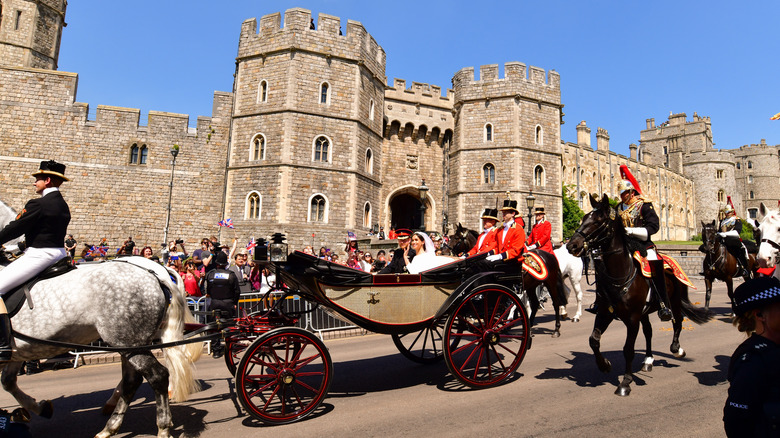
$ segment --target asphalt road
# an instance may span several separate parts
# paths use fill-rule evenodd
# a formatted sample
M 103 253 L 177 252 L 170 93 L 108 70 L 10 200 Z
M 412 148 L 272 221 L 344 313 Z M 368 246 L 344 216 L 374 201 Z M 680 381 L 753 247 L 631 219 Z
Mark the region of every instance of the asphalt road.
M 602 338 L 602 349 L 613 364 L 613 372 L 603 375 L 597 369 L 587 342 L 594 316 L 586 312 L 581 322 L 564 321 L 561 338 L 550 338 L 553 321 L 549 309 L 539 318 L 532 346 L 514 378 L 503 386 L 482 390 L 466 389 L 450 376 L 445 364 L 419 365 L 404 358 L 396 350 L 389 336 L 371 335 L 325 341 L 334 362 L 334 381 L 320 410 L 307 420 L 286 426 L 265 426 L 245 415 L 235 397 L 232 380 L 222 360 L 205 357 L 198 362 L 196 372 L 205 389 L 186 402 L 172 405 L 176 437 L 268 436 L 281 437 L 371 437 L 417 436 L 582 437 L 599 436 L 622 437 L 664 436 L 707 437 L 724 436 L 721 417 L 727 389 L 726 374 L 730 355 L 744 338 L 730 323 L 728 300 L 722 283 L 717 284 L 713 296 L 714 319 L 701 327 L 685 321 L 680 343 L 689 356 L 681 360 L 670 355 L 671 323 L 663 324 L 653 315 L 655 366 L 652 372 L 637 371 L 630 397 L 619 397 L 613 394 L 623 367 L 622 346 L 626 334 L 623 324 L 616 320 Z M 20 378 L 20 387 L 38 399 L 51 398 L 56 409 L 53 419 L 33 418 L 30 429 L 35 437 L 89 437 L 101 430 L 106 420 L 99 411 L 120 378 L 120 365 L 112 364 L 48 371 Z M 151 389 L 144 383 L 117 437 L 155 437 L 154 403 Z M 699 289 L 691 291 L 691 302 L 704 305 L 703 282 L 694 281 Z M 17 405 L 9 394 L 0 391 L 0 407 L 14 409 Z M 644 341 L 640 334 L 634 369 L 639 370 L 643 357 Z M 585 304 L 594 300 L 591 288 L 585 287 Z

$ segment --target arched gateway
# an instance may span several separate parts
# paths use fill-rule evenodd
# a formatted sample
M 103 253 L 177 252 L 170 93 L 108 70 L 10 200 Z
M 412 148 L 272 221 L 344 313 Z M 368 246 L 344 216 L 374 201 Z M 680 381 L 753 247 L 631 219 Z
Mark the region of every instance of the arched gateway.
M 398 189 L 390 194 L 388 197 L 385 222 L 388 227 L 401 228 L 407 228 L 413 230 L 422 229 L 424 224 L 426 229 L 430 230 L 435 228 L 434 206 L 429 194 L 425 199 L 424 222 L 420 192 L 417 186 L 407 186 Z

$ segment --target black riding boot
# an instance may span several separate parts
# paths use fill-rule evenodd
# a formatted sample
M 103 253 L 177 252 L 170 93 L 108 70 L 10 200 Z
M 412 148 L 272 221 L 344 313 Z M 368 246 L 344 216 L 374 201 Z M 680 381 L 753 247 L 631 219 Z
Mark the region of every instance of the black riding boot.
M 651 287 L 655 292 L 659 299 L 660 305 L 661 307 L 658 312 L 658 315 L 661 321 L 670 321 L 672 318 L 672 314 L 666 288 L 663 260 L 650 260 L 649 262 L 651 270 Z
M 0 314 L 0 362 L 9 361 L 13 353 L 11 344 L 12 338 L 11 322 L 8 314 Z
M 752 273 L 749 269 L 749 264 L 746 252 L 743 248 L 740 248 L 734 252 L 736 252 L 736 257 L 738 261 L 741 266 L 742 272 L 740 276 L 748 276 L 751 280 L 753 277 Z

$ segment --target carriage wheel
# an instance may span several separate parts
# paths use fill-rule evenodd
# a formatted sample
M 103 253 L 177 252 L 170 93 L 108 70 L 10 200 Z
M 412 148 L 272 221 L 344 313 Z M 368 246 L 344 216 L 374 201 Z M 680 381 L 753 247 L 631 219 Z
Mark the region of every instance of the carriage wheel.
M 404 334 L 391 334 L 392 339 L 398 349 L 404 356 L 413 361 L 418 363 L 429 364 L 441 361 L 444 357 L 442 345 L 444 326 L 444 320 L 439 320 L 431 326 L 425 328 L 420 331 Z
M 485 285 L 478 288 L 466 296 L 455 309 L 446 322 L 444 358 L 451 373 L 462 383 L 473 388 L 481 388 L 494 386 L 509 378 L 518 368 L 524 357 L 529 344 L 530 332 L 527 314 L 523 305 L 515 293 L 499 285 Z
M 326 346 L 314 334 L 299 328 L 282 327 L 269 332 L 256 339 L 245 351 L 239 363 L 235 377 L 236 389 L 240 403 L 251 416 L 265 423 L 272 424 L 284 424 L 294 422 L 307 417 L 320 405 L 328 391 L 332 379 L 333 365 Z
M 245 333 L 236 333 L 238 334 L 227 336 L 225 339 L 225 352 L 224 357 L 226 365 L 232 376 L 235 375 L 236 371 L 244 350 L 255 340 L 257 336 L 244 334 Z

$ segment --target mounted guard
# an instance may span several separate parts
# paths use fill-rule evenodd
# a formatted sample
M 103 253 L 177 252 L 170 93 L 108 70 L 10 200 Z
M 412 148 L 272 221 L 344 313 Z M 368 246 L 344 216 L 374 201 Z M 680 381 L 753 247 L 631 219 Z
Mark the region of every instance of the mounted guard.
M 651 272 L 650 286 L 659 299 L 660 305 L 658 316 L 663 321 L 669 321 L 673 318 L 667 293 L 664 270 L 664 262 L 658 256 L 651 238 L 660 228 L 660 222 L 651 202 L 641 194 L 641 190 L 638 183 L 625 165 L 621 165 L 620 168 L 622 180 L 618 183 L 618 190 L 621 200 L 617 207 L 617 211 L 621 218 L 627 235 L 643 243 L 647 249 L 647 258 Z
M 740 271 L 736 276 L 747 276 L 753 279 L 753 273 L 749 267 L 749 258 L 748 251 L 743 242 L 740 236 L 742 229 L 742 221 L 736 214 L 732 200 L 728 195 L 726 205 L 722 212 L 724 216 L 720 223 L 718 235 L 724 243 L 728 252 L 732 254 L 737 260 L 740 266 Z

